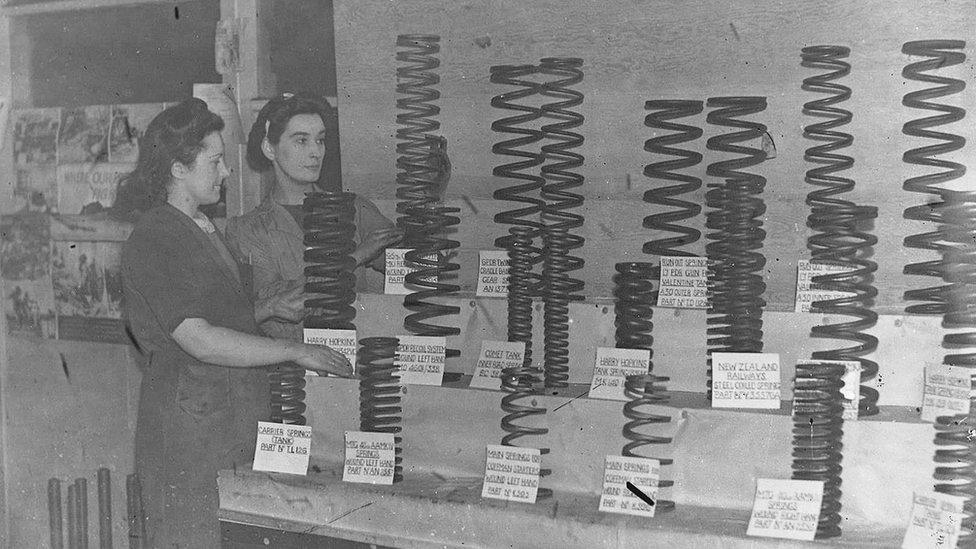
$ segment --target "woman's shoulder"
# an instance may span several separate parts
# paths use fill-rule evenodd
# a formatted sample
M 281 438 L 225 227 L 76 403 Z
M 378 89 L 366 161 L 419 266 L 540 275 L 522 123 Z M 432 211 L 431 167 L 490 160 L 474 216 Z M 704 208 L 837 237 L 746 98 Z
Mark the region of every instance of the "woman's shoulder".
M 276 223 L 274 207 L 273 203 L 262 203 L 252 210 L 239 216 L 228 218 L 226 232 L 227 236 L 233 238 L 234 236 L 244 232 L 265 231 L 269 228 L 269 225 Z

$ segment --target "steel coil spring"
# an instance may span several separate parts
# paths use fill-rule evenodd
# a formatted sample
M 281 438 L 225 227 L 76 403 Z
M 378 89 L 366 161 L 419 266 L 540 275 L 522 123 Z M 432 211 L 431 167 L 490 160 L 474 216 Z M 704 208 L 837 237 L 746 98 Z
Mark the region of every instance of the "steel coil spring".
M 524 436 L 542 436 L 548 434 L 548 429 L 544 427 L 537 427 L 520 423 L 519 420 L 527 419 L 531 421 L 534 416 L 544 416 L 547 412 L 546 408 L 537 407 L 535 400 L 539 394 L 536 388 L 541 381 L 540 377 L 541 371 L 537 368 L 523 365 L 522 367 L 503 369 L 501 377 L 501 389 L 506 392 L 501 401 L 501 408 L 506 414 L 501 421 L 501 427 L 507 434 L 502 437 L 501 444 L 508 446 L 519 446 L 514 442 Z M 536 498 L 547 498 L 552 496 L 552 490 L 539 486 Z M 540 480 L 551 474 L 551 469 L 540 469 Z M 551 451 L 547 448 L 540 448 L 540 454 L 545 455 Z
M 439 52 L 439 36 L 431 35 L 408 34 L 397 36 L 398 51 L 396 57 L 401 64 L 397 69 L 397 93 L 404 96 L 397 99 L 397 139 L 397 185 L 397 212 L 409 215 L 407 211 L 437 201 L 438 172 L 430 160 L 431 152 L 438 146 L 437 137 L 431 134 L 440 128 L 440 124 L 434 117 L 439 114 L 440 108 L 432 102 L 440 98 L 440 92 L 431 86 L 440 83 L 439 75 L 433 72 L 441 63 L 435 55 Z
M 502 65 L 491 67 L 491 82 L 515 88 L 493 97 L 491 103 L 493 107 L 521 113 L 496 120 L 491 127 L 493 131 L 517 136 L 494 143 L 492 153 L 506 157 L 516 157 L 515 161 L 495 166 L 492 175 L 515 182 L 492 193 L 494 199 L 521 204 L 517 208 L 496 214 L 494 222 L 509 226 L 508 234 L 496 240 L 495 245 L 508 251 L 510 261 L 508 301 L 508 340 L 526 343 L 524 366 L 531 365 L 532 333 L 532 299 L 542 294 L 541 272 L 536 268 L 544 259 L 541 245 L 542 225 L 539 219 L 544 203 L 538 196 L 545 181 L 538 169 L 544 162 L 543 154 L 532 146 L 541 141 L 544 135 L 536 126 L 542 111 L 529 103 L 540 91 L 540 85 L 531 79 L 537 68 L 530 65 L 511 66 Z
M 724 97 L 708 99 L 707 106 L 713 108 L 706 117 L 708 123 L 742 129 L 709 138 L 706 145 L 709 150 L 740 154 L 737 158 L 715 162 L 708 165 L 706 174 L 721 179 L 722 183 L 710 183 L 706 196 L 706 205 L 710 208 L 706 216 L 706 228 L 713 230 L 707 236 L 706 252 L 709 262 L 709 282 L 710 302 L 707 323 L 709 357 L 714 352 L 761 352 L 763 347 L 762 314 L 766 303 L 762 296 L 766 286 L 761 273 L 765 265 L 765 257 L 757 251 L 762 247 L 766 232 L 762 228 L 765 205 L 760 195 L 767 181 L 764 177 L 743 170 L 761 163 L 765 158 L 764 151 L 738 144 L 761 138 L 767 130 L 763 124 L 739 118 L 763 111 L 767 105 L 765 97 Z M 708 380 L 709 396 L 711 391 L 711 368 L 709 359 Z
M 314 296 L 305 301 L 305 306 L 309 313 L 303 321 L 304 328 L 345 329 L 356 329 L 352 322 L 356 315 L 356 310 L 352 305 L 356 298 L 355 286 L 356 282 L 354 271 L 357 261 L 351 256 L 355 249 L 355 194 L 346 192 L 316 192 L 307 194 L 303 202 L 303 222 L 306 266 L 304 272 L 306 279 L 305 292 Z
M 672 464 L 674 460 L 644 454 L 637 451 L 645 446 L 670 443 L 673 439 L 654 435 L 642 430 L 649 426 L 670 423 L 671 417 L 652 413 L 648 407 L 657 404 L 664 404 L 668 399 L 662 388 L 657 390 L 654 384 L 668 381 L 668 377 L 658 376 L 653 374 L 652 297 L 655 293 L 654 282 L 656 267 L 650 263 L 618 263 L 615 267 L 618 273 L 614 278 L 616 344 L 617 348 L 649 350 L 651 360 L 647 374 L 628 376 L 625 382 L 625 395 L 632 399 L 624 404 L 623 413 L 628 420 L 621 432 L 627 441 L 620 455 L 656 459 L 662 466 Z M 656 499 L 657 511 L 674 509 L 674 501 Z M 663 480 L 658 483 L 659 487 L 673 486 L 673 481 Z
M 927 194 L 927 203 L 907 208 L 903 214 L 906 219 L 928 223 L 940 223 L 945 191 L 939 185 L 961 177 L 965 172 L 964 165 L 935 157 L 961 149 L 966 141 L 960 136 L 931 129 L 962 120 L 966 111 L 960 107 L 936 103 L 931 100 L 961 92 L 966 87 L 963 80 L 928 73 L 965 62 L 964 41 L 954 40 L 911 41 L 903 45 L 902 52 L 909 55 L 924 57 L 928 59 L 909 64 L 903 69 L 902 76 L 907 79 L 934 84 L 932 87 L 907 93 L 901 102 L 907 107 L 940 113 L 907 122 L 903 127 L 903 134 L 939 141 L 904 152 L 903 162 L 940 170 L 907 179 L 902 187 L 906 191 Z M 922 302 L 905 307 L 907 313 L 944 314 L 946 310 L 948 285 L 905 291 L 905 300 Z M 906 247 L 940 252 L 943 248 L 944 235 L 938 229 L 905 237 L 904 243 Z M 942 260 L 940 258 L 904 266 L 904 274 L 942 278 Z
M 804 136 L 820 143 L 807 149 L 804 159 L 819 166 L 807 170 L 805 181 L 820 188 L 810 192 L 806 200 L 811 209 L 807 224 L 815 232 L 807 239 L 812 261 L 843 267 L 847 271 L 813 277 L 812 288 L 846 292 L 849 297 L 814 302 L 811 310 L 827 315 L 852 317 L 856 320 L 812 327 L 813 337 L 855 342 L 853 346 L 814 352 L 813 360 L 855 361 L 860 363 L 862 382 L 874 379 L 878 371 L 878 364 L 863 357 L 877 349 L 877 338 L 863 331 L 876 325 L 877 314 L 870 309 L 877 292 L 871 281 L 878 265 L 869 258 L 878 239 L 864 229 L 878 215 L 877 208 L 857 205 L 839 196 L 854 189 L 856 182 L 840 174 L 855 164 L 853 158 L 840 152 L 852 144 L 853 136 L 838 129 L 850 123 L 853 114 L 837 105 L 851 97 L 851 89 L 836 81 L 850 73 L 850 65 L 844 60 L 849 54 L 849 47 L 827 45 L 807 47 L 802 50 L 802 66 L 829 71 L 803 79 L 802 89 L 827 95 L 806 103 L 802 112 L 822 120 L 805 127 Z M 860 388 L 859 415 L 866 416 L 877 414 L 878 391 L 863 384 Z
M 843 423 L 843 400 L 840 390 L 843 385 L 842 377 L 846 368 L 842 365 L 825 363 L 797 364 L 794 389 L 793 434 L 793 479 L 822 481 L 824 485 L 822 504 L 815 537 L 819 539 L 840 536 L 840 522 L 841 474 Z
M 306 425 L 306 419 L 304 415 L 306 408 L 304 401 L 306 394 L 304 388 L 306 384 L 305 377 L 305 370 L 294 363 L 280 363 L 272 367 L 269 376 L 271 395 L 271 421 L 279 423 L 301 425 Z
M 401 432 L 402 412 L 399 379 L 394 361 L 399 340 L 395 338 L 379 337 L 361 338 L 357 360 L 360 379 L 360 430 L 365 432 L 394 433 L 395 452 L 394 483 L 402 480 L 401 436 L 395 436 Z

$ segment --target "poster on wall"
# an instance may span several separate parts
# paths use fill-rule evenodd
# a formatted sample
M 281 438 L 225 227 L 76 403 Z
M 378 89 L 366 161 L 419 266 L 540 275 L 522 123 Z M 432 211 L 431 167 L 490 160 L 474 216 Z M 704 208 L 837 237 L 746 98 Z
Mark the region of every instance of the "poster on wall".
M 112 106 L 108 156 L 108 161 L 112 163 L 135 163 L 138 156 L 138 145 L 150 121 L 164 109 L 163 103 L 150 103 L 148 104 L 128 104 Z
M 50 228 L 48 216 L 41 214 L 24 214 L 0 217 L 0 273 L 4 295 L 3 306 L 8 334 L 49 338 L 57 337 L 57 330 L 54 295 L 52 281 L 50 255 Z
M 49 212 L 56 204 L 56 184 L 57 140 L 60 121 L 60 111 L 56 108 L 24 109 L 15 111 L 12 116 L 12 137 L 14 161 L 16 173 L 13 196 L 16 203 L 9 211 L 14 210 L 26 212 Z
M 97 241 L 52 241 L 51 246 L 51 266 L 59 339 L 91 341 L 109 343 L 126 343 L 127 339 L 121 317 L 122 286 L 120 264 L 122 242 Z
M 134 168 L 133 164 L 72 164 L 57 166 L 57 202 L 58 212 L 63 215 L 92 214 L 112 206 L 115 199 L 119 179 Z
M 108 140 L 110 117 L 110 107 L 105 105 L 70 108 L 62 108 L 61 113 L 61 120 L 58 139 L 58 164 L 105 162 L 108 158 Z

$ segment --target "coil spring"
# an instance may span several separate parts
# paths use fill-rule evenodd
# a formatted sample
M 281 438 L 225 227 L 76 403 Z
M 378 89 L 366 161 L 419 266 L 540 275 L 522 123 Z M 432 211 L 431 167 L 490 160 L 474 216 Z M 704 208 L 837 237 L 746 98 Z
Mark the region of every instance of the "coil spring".
M 501 408 L 506 414 L 501 421 L 501 427 L 507 434 L 502 437 L 501 444 L 507 446 L 517 446 L 514 441 L 525 436 L 541 436 L 548 433 L 548 429 L 543 427 L 534 427 L 516 422 L 522 419 L 546 414 L 546 408 L 536 406 L 534 399 L 538 394 L 536 387 L 540 382 L 540 372 L 538 368 L 523 365 L 522 367 L 503 369 L 501 379 L 501 389 L 506 392 L 501 401 Z M 538 499 L 552 497 L 552 490 L 539 486 L 537 494 Z M 540 469 L 540 479 L 552 474 L 550 469 Z M 551 451 L 547 448 L 540 448 L 541 455 L 546 455 Z M 530 403 L 522 403 L 527 399 L 531 399 Z
M 647 349 L 653 360 L 653 337 L 652 308 L 654 288 L 655 265 L 650 263 L 618 263 L 615 267 L 618 273 L 614 279 L 616 342 L 616 347 L 630 349 Z M 662 404 L 668 400 L 667 395 L 655 388 L 654 384 L 668 381 L 667 377 L 653 375 L 653 362 L 651 360 L 647 374 L 628 376 L 625 382 L 625 395 L 632 399 L 624 404 L 623 413 L 629 421 L 623 426 L 622 434 L 629 442 L 624 445 L 621 455 L 629 457 L 641 457 L 655 459 L 663 466 L 673 464 L 671 459 L 644 455 L 635 451 L 645 446 L 670 443 L 673 439 L 654 435 L 641 431 L 646 426 L 671 422 L 670 416 L 663 416 L 641 409 L 656 404 Z M 659 499 L 655 501 L 658 511 L 674 509 L 674 501 Z M 673 486 L 673 481 L 663 480 L 658 483 L 659 487 Z
M 797 364 L 794 391 L 793 466 L 793 479 L 821 481 L 825 484 L 819 520 L 815 537 L 819 539 L 840 536 L 840 522 L 841 474 L 843 423 L 843 398 L 840 392 L 845 366 L 829 363 Z
M 940 76 L 925 72 L 960 64 L 965 61 L 965 53 L 961 51 L 965 46 L 965 42 L 954 40 L 911 41 L 903 45 L 902 52 L 909 55 L 927 57 L 928 59 L 909 64 L 903 69 L 902 76 L 907 79 L 935 84 L 937 86 L 907 93 L 901 102 L 907 107 L 942 113 L 906 122 L 903 127 L 903 133 L 910 136 L 938 140 L 942 143 L 931 144 L 906 151 L 903 156 L 903 162 L 943 170 L 906 179 L 903 190 L 926 194 L 939 201 L 909 207 L 904 212 L 904 217 L 910 220 L 940 224 L 945 191 L 937 186 L 962 176 L 965 170 L 961 164 L 934 157 L 961 149 L 966 141 L 961 136 L 937 131 L 930 128 L 959 121 L 965 116 L 965 110 L 959 107 L 936 103 L 930 100 L 961 92 L 966 86 L 963 80 Z M 923 302 L 906 307 L 906 312 L 921 314 L 944 314 L 947 309 L 947 285 L 909 290 L 904 293 L 905 300 Z M 941 252 L 944 248 L 942 231 L 937 230 L 911 235 L 904 239 L 905 247 Z M 943 278 L 941 258 L 906 265 L 903 272 L 907 274 Z
M 401 432 L 402 412 L 399 380 L 394 362 L 399 339 L 395 338 L 379 337 L 361 338 L 359 352 L 357 356 L 358 370 L 360 377 L 360 430 L 365 432 L 394 433 L 395 453 L 394 482 L 402 481 L 401 437 L 395 435 Z
M 271 388 L 271 418 L 273 422 L 288 424 L 305 425 L 306 421 L 304 414 L 306 407 L 304 402 L 306 394 L 304 388 L 306 384 L 304 369 L 292 363 L 280 363 L 272 367 L 269 376 Z
M 761 352 L 763 347 L 762 317 L 765 301 L 762 296 L 766 286 L 761 274 L 766 258 L 756 251 L 762 247 L 765 234 L 761 217 L 766 208 L 760 195 L 767 179 L 759 175 L 741 170 L 761 163 L 765 158 L 764 151 L 736 144 L 763 137 L 766 130 L 765 125 L 736 118 L 763 111 L 767 105 L 765 97 L 724 97 L 708 99 L 707 106 L 715 108 L 705 117 L 708 123 L 743 129 L 709 138 L 706 145 L 709 150 L 742 154 L 740 157 L 708 164 L 706 174 L 722 179 L 724 183 L 710 183 L 706 196 L 706 204 L 710 209 L 706 216 L 706 227 L 714 231 L 707 235 L 706 253 L 709 260 L 709 279 L 710 303 L 707 334 L 710 357 L 713 352 Z M 708 393 L 710 398 L 712 372 L 709 358 L 708 377 Z
M 397 125 L 397 176 L 397 212 L 409 215 L 408 210 L 426 205 L 436 201 L 437 171 L 430 160 L 431 151 L 438 146 L 437 137 L 431 134 L 439 129 L 440 124 L 434 117 L 440 113 L 439 107 L 431 102 L 440 98 L 440 92 L 431 86 L 440 82 L 439 75 L 431 71 L 439 67 L 440 61 L 435 55 L 439 52 L 439 35 L 404 34 L 397 37 L 397 47 L 402 49 L 397 52 L 396 59 L 404 65 L 397 67 L 397 93 L 406 95 L 397 99 Z
M 803 113 L 823 120 L 805 127 L 804 136 L 821 143 L 806 149 L 805 160 L 820 165 L 807 171 L 805 181 L 820 188 L 809 192 L 807 202 L 812 208 L 807 224 L 814 232 L 807 241 L 813 262 L 842 266 L 846 271 L 813 277 L 813 288 L 845 292 L 849 297 L 813 302 L 812 310 L 823 314 L 853 317 L 858 320 L 812 327 L 813 337 L 856 342 L 854 346 L 812 353 L 813 360 L 857 361 L 861 364 L 861 382 L 873 380 L 879 371 L 877 363 L 862 357 L 877 349 L 877 338 L 863 332 L 876 324 L 877 314 L 869 308 L 878 292 L 871 282 L 878 265 L 869 259 L 877 238 L 862 228 L 878 215 L 876 207 L 857 205 L 838 196 L 854 189 L 854 181 L 839 174 L 854 165 L 854 159 L 839 152 L 851 145 L 854 137 L 837 129 L 850 123 L 853 114 L 837 105 L 850 97 L 851 89 L 835 81 L 849 74 L 850 66 L 844 59 L 849 55 L 849 48 L 838 46 L 813 46 L 802 49 L 802 66 L 830 71 L 804 79 L 802 89 L 828 95 L 805 103 Z M 859 415 L 867 416 L 877 414 L 878 391 L 863 384 L 860 388 Z
M 305 328 L 346 329 L 356 329 L 352 322 L 356 315 L 356 310 L 352 305 L 356 298 L 355 287 L 355 260 L 351 255 L 355 249 L 354 237 L 356 229 L 354 222 L 355 209 L 354 204 L 355 194 L 346 192 L 316 192 L 307 194 L 303 202 L 303 222 L 306 266 L 304 272 L 306 278 L 305 291 L 316 296 L 305 301 L 305 308 L 310 311 L 303 323 Z

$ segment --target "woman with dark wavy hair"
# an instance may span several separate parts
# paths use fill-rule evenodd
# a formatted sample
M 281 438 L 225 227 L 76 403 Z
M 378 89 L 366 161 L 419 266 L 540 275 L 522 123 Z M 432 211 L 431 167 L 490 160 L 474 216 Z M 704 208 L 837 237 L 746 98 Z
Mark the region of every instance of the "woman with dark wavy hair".
M 246 464 L 253 459 L 258 421 L 267 421 L 270 415 L 270 389 L 266 366 L 290 360 L 307 369 L 344 376 L 352 376 L 352 367 L 343 355 L 328 347 L 276 340 L 260 336 L 257 325 L 268 313 L 267 307 L 255 303 L 234 250 L 198 208 L 218 201 L 223 180 L 229 174 L 223 162 L 222 120 L 199 99 L 190 99 L 167 109 L 150 122 L 141 141 L 137 167 L 124 180 L 119 203 L 124 209 L 143 211 L 123 249 L 122 262 L 125 319 L 134 341 L 144 360 L 136 433 L 136 470 L 141 481 L 147 531 L 146 547 L 175 548 L 220 547 L 216 471 Z

